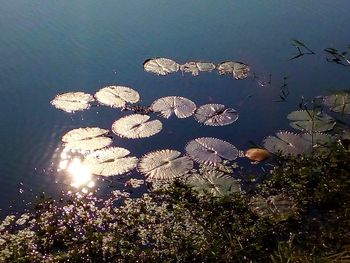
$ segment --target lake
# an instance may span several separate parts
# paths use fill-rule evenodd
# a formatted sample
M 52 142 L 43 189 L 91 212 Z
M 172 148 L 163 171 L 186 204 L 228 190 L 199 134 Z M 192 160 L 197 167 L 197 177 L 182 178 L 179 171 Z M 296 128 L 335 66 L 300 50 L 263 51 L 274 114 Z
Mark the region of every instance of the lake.
M 173 117 L 167 120 L 159 117 L 163 124 L 162 132 L 150 138 L 134 140 L 113 136 L 113 145 L 128 148 L 136 158 L 156 149 L 174 149 L 182 152 L 187 142 L 198 137 L 216 137 L 234 144 L 238 149 L 245 150 L 251 146 L 251 141 L 260 144 L 265 137 L 281 129 L 292 130 L 286 117 L 289 112 L 297 109 L 302 97 L 308 98 L 329 94 L 332 89 L 349 89 L 350 79 L 349 68 L 327 62 L 324 49 L 330 47 L 345 51 L 349 44 L 350 22 L 349 18 L 350 2 L 346 0 L 327 1 L 323 0 L 297 1 L 279 0 L 165 1 L 158 0 L 130 1 L 107 0 L 101 1 L 84 0 L 70 1 L 65 0 L 57 1 L 0 0 L 0 92 L 2 100 L 0 107 L 1 128 L 0 177 L 0 217 L 21 209 L 37 195 L 43 193 L 54 196 L 64 190 L 71 190 L 70 179 L 57 171 L 61 147 L 61 137 L 71 129 L 92 126 L 110 129 L 113 121 L 129 113 L 102 106 L 71 114 L 56 109 L 49 103 L 57 94 L 72 91 L 81 91 L 93 94 L 102 87 L 110 85 L 121 85 L 131 87 L 140 93 L 143 105 L 148 106 L 157 98 L 173 95 L 189 98 L 198 105 L 209 103 L 220 103 L 238 110 L 239 119 L 231 125 L 219 127 L 202 126 L 192 118 L 180 120 Z M 159 76 L 145 72 L 142 65 L 145 60 L 154 57 L 167 57 L 181 63 L 196 60 L 218 63 L 229 60 L 245 62 L 258 77 L 267 79 L 271 73 L 271 84 L 263 87 L 251 76 L 244 80 L 236 80 L 229 76 L 221 76 L 215 72 L 194 76 L 178 73 L 165 76 Z M 288 61 L 299 52 L 291 43 L 292 38 L 300 40 L 316 53 Z M 284 77 L 288 77 L 287 82 L 290 93 L 286 102 L 277 102 Z M 120 180 L 116 178 L 106 184 L 122 185 L 127 178 L 143 178 L 135 171 Z M 101 191 L 107 191 L 103 185 L 107 183 L 100 182 Z

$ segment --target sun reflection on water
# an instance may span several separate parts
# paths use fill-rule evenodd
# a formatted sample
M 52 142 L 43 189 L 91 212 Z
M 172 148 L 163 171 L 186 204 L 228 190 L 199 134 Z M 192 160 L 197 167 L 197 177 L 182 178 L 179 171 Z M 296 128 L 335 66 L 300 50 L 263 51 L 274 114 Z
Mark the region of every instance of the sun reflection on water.
M 64 149 L 61 153 L 57 171 L 62 172 L 68 177 L 70 186 L 80 190 L 81 192 L 86 193 L 90 192 L 89 188 L 90 189 L 95 187 L 95 183 L 94 178 L 89 168 L 83 164 L 83 157 L 81 154 L 68 151 Z

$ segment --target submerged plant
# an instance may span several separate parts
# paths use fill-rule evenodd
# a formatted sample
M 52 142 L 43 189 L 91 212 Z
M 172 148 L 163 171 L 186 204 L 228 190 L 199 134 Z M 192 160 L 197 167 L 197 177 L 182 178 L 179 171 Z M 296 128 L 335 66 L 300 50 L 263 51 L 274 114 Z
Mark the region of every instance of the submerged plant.
M 87 93 L 81 92 L 67 92 L 69 93 L 65 93 L 57 95 L 51 102 L 51 104 L 57 108 L 66 112 L 73 113 L 77 111 L 80 111 L 88 109 L 91 107 L 91 104 L 94 100 L 93 96 Z

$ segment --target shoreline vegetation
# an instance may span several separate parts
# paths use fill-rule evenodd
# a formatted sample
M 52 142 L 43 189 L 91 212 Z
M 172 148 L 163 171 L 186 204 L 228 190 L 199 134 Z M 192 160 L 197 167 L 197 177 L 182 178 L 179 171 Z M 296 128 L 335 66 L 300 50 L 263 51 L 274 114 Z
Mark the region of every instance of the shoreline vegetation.
M 59 200 L 43 199 L 36 205 L 34 211 L 17 216 L 8 215 L 0 226 L 0 262 L 188 262 L 348 262 L 350 255 L 350 190 L 349 139 L 340 139 L 327 146 L 327 151 L 322 148 L 316 148 L 311 154 L 275 156 L 275 167 L 265 175 L 261 183 L 253 187 L 254 180 L 248 181 L 244 191 L 222 191 L 220 195 L 213 195 L 211 189 L 192 187 L 182 181 L 176 180 L 165 188 L 146 193 L 140 198 L 131 198 L 127 191 L 114 191 L 108 199 L 98 199 L 90 195 L 68 195 Z M 209 172 L 203 167 L 197 173 Z

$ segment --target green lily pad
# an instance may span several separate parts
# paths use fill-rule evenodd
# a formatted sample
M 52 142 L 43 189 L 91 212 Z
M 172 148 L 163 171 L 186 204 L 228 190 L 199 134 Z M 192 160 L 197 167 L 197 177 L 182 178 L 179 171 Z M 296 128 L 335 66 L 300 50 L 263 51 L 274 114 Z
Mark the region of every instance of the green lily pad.
M 297 209 L 296 204 L 293 199 L 283 194 L 278 194 L 280 195 L 275 195 L 265 198 L 259 195 L 255 196 L 250 199 L 249 207 L 251 211 L 261 217 L 269 217 L 273 218 L 278 221 L 286 220 L 289 217 L 296 213 Z
M 301 110 L 299 111 L 295 111 L 290 113 L 287 117 L 289 120 L 294 121 L 289 124 L 294 128 L 300 130 L 312 132 L 323 132 L 328 131 L 333 129 L 336 123 L 336 121 L 330 116 L 326 114 L 319 111 L 313 111 Z
M 346 92 L 343 93 L 330 95 L 331 96 L 326 96 L 324 99 L 324 104 L 328 106 L 331 110 L 335 112 L 339 112 L 345 114 L 350 114 L 350 94 Z
M 326 134 L 320 133 L 315 133 L 312 135 L 307 133 L 297 134 L 285 131 L 276 132 L 276 136 L 269 136 L 263 141 L 264 146 L 269 152 L 276 153 L 280 152 L 283 155 L 289 155 L 287 154 L 295 155 L 309 153 L 316 147 L 322 147 L 334 139 L 332 136 Z
M 188 180 L 188 184 L 194 188 L 197 191 L 202 194 L 210 193 L 212 195 L 217 197 L 224 196 L 237 192 L 241 192 L 241 187 L 240 180 L 235 179 L 230 176 L 220 172 L 215 171 L 211 171 L 201 175 L 196 174 L 189 177 Z

